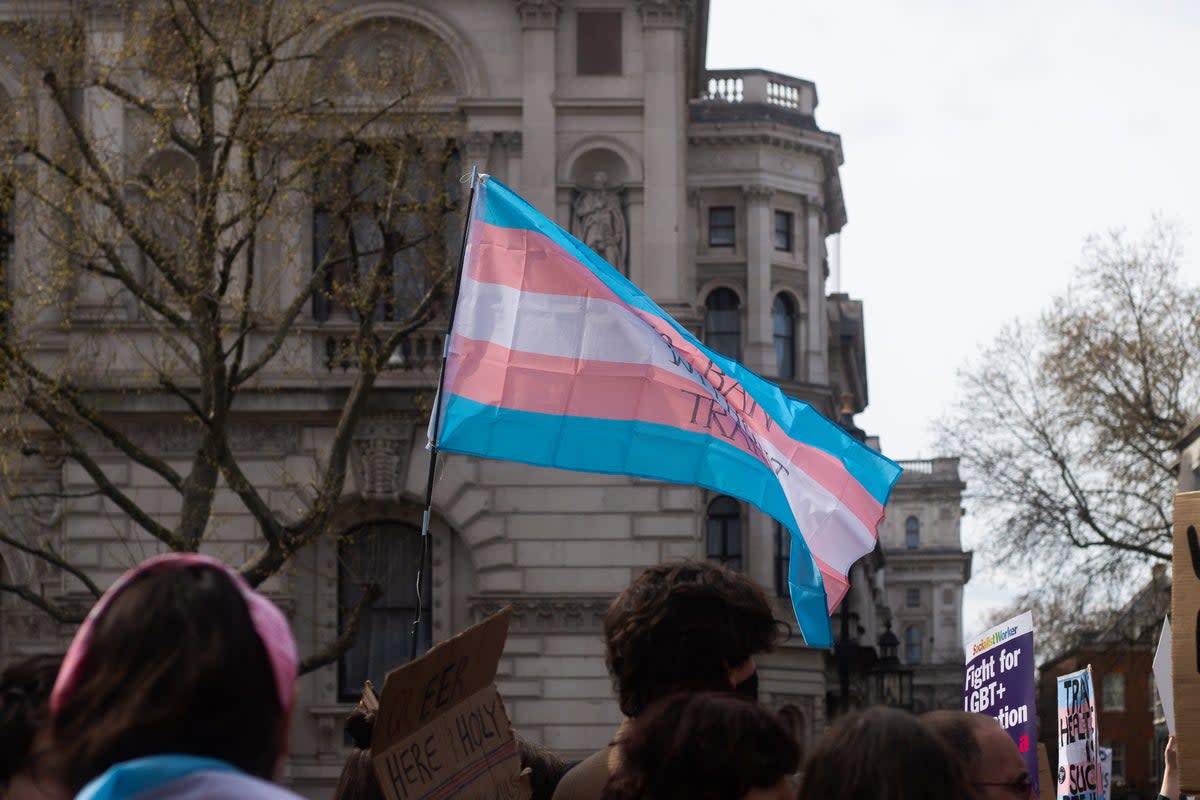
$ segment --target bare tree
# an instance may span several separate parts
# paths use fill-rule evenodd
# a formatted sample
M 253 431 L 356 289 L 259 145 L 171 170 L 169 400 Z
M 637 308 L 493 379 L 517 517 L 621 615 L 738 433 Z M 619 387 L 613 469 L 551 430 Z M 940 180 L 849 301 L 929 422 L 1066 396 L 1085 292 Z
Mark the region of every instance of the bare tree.
M 131 519 L 137 534 L 176 551 L 197 550 L 213 530 L 218 493 L 233 492 L 258 527 L 262 546 L 240 569 L 255 586 L 281 569 L 298 550 L 337 530 L 330 521 L 345 488 L 353 431 L 381 374 L 411 354 L 410 337 L 441 314 L 460 220 L 455 117 L 434 106 L 441 73 L 437 49 L 420 45 L 364 57 L 329 33 L 327 3 L 298 0 L 162 0 L 111 4 L 32 5 L 29 14 L 3 28 L 11 71 L 26 78 L 21 92 L 5 99 L 2 176 L 7 229 L 27 238 L 22 259 L 7 259 L 0 358 L 4 410 L 5 494 L 10 509 L 36 509 L 39 502 L 64 496 L 61 487 L 40 485 L 28 468 L 32 458 L 67 464 L 85 474 L 108 510 Z M 309 360 L 298 358 L 298 329 L 313 319 L 338 323 L 325 357 L 350 376 L 321 464 L 296 487 L 303 506 L 285 513 L 247 476 L 231 440 L 240 401 L 275 391 L 283 380 L 316 382 Z M 132 399 L 179 424 L 190 444 L 183 462 L 157 453 L 117 410 Z M 76 580 L 92 596 L 99 592 L 95 578 L 50 540 L 0 527 L 0 543 Z M 102 448 L 151 473 L 176 499 L 168 515 L 113 480 Z M 62 622 L 79 622 L 87 604 L 65 602 L 39 585 L 10 581 L 0 585 Z M 359 617 L 378 595 L 378 587 L 367 587 L 339 637 L 306 660 L 306 670 L 331 662 L 352 642 Z M 312 236 L 301 239 L 287 223 L 312 208 Z M 313 252 L 311 271 L 299 270 L 305 248 Z
M 1200 405 L 1200 290 L 1178 278 L 1179 250 L 1172 227 L 1157 224 L 1138 242 L 1119 231 L 1090 239 L 1068 294 L 1057 298 L 1036 321 L 1010 323 L 960 376 L 961 393 L 954 410 L 937 425 L 943 449 L 961 454 L 974 509 L 984 521 L 985 547 L 1006 570 L 1021 569 L 1022 584 L 1037 589 L 1065 582 L 1084 589 L 1084 599 L 1108 601 L 1114 586 L 1129 590 L 1130 569 L 1171 558 L 1171 523 L 1176 439 Z

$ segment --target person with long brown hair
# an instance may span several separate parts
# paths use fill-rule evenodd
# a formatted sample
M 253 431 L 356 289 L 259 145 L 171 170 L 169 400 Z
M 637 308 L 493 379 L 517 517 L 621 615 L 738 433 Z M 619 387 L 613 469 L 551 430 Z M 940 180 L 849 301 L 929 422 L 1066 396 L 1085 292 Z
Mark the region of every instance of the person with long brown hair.
M 73 639 L 50 696 L 52 753 L 60 779 L 81 800 L 119 800 L 139 798 L 252 798 L 296 800 L 296 795 L 268 782 L 279 773 L 286 750 L 298 668 L 295 643 L 283 613 L 221 561 L 197 554 L 172 554 L 148 560 L 126 574 L 99 600 Z

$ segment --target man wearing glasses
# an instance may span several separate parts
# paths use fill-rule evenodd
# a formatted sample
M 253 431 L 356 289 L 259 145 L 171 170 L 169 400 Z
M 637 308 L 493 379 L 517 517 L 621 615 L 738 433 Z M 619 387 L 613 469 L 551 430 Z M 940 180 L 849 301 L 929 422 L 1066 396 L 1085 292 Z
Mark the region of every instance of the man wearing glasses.
M 969 781 L 976 789 L 979 800 L 1029 800 L 1032 793 L 1032 782 L 1027 767 L 1014 742 L 994 718 L 983 714 L 945 710 L 926 713 L 919 719 L 939 737 L 950 751 L 960 760 Z

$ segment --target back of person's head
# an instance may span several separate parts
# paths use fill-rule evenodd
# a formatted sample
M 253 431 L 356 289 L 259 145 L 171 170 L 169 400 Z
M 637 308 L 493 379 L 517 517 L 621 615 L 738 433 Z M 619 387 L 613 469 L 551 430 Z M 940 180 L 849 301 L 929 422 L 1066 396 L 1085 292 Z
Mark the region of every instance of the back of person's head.
M 976 736 L 977 726 L 996 724 L 993 718 L 980 714 L 956 710 L 937 710 L 922 714 L 918 719 L 934 733 L 958 760 L 968 778 L 975 772 L 983 755 Z
M 818 742 L 806 760 L 798 800 L 827 800 L 832 797 L 852 797 L 856 800 L 963 800 L 971 795 L 962 767 L 937 736 L 908 712 L 882 707 L 876 707 L 846 715 L 835 722 Z
M 57 655 L 41 655 L 24 659 L 9 666 L 0 675 L 0 786 L 6 785 L 17 773 L 29 769 L 33 763 L 35 737 L 48 717 L 48 701 L 62 658 Z
M 728 689 L 730 670 L 745 663 L 752 655 L 771 649 L 781 629 L 762 590 L 749 578 L 726 567 L 706 562 L 687 561 L 655 566 L 642 573 L 612 603 L 604 620 L 607 665 L 614 681 L 622 712 L 633 718 L 653 701 L 675 691 Z
M 254 776 L 272 778 L 286 744 L 286 730 L 295 693 L 296 655 L 294 639 L 281 612 L 220 561 L 193 554 L 175 554 L 152 559 L 129 572 L 103 596 L 76 635 L 59 674 L 51 699 L 53 740 L 62 780 L 75 791 L 120 762 L 158 754 L 184 754 L 221 759 Z
M 345 730 L 352 742 L 352 749 L 343 767 L 334 796 L 334 800 L 384 800 L 384 795 L 373 767 L 371 745 L 377 712 L 377 708 L 369 708 L 361 701 L 345 721 Z
M 637 717 L 620 743 L 620 760 L 604 791 L 602 800 L 739 800 L 752 790 L 770 790 L 779 786 L 790 797 L 791 789 L 786 782 L 796 769 L 800 758 L 798 745 L 775 714 L 737 695 L 713 692 L 683 692 L 658 700 Z

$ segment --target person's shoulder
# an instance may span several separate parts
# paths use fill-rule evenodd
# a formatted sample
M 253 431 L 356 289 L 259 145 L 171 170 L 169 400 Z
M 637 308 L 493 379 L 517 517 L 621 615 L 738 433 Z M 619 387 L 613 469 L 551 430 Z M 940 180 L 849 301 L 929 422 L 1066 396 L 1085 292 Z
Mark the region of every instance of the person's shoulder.
M 304 800 L 300 796 L 279 785 L 239 772 L 202 771 L 188 775 L 149 791 L 136 795 L 133 800 L 203 800 Z
M 599 800 L 609 776 L 609 755 L 611 745 L 594 753 L 572 768 L 563 776 L 555 790 L 552 800 Z

